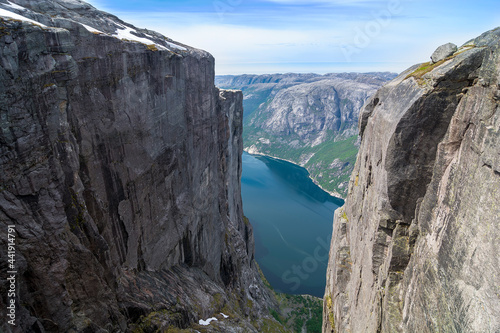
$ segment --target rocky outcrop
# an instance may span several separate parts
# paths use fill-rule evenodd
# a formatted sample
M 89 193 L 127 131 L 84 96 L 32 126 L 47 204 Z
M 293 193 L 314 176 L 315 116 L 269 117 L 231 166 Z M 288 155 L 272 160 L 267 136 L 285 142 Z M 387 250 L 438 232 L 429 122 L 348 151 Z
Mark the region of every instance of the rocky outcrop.
M 6 307 L 12 299 L 16 304 L 16 327 L 2 322 L 4 332 L 148 331 L 172 327 L 196 329 L 199 319 L 218 317 L 205 331 L 229 331 L 238 328 L 247 331 L 260 331 L 259 325 L 268 317 L 268 307 L 274 304 L 255 267 L 252 227 L 243 221 L 240 187 L 242 140 L 242 92 L 218 90 L 214 85 L 214 60 L 210 54 L 170 40 L 154 32 L 136 28 L 79 0 L 1 0 L 0 5 L 0 187 L 1 252 L 0 317 L 6 318 Z M 14 225 L 16 296 L 8 296 L 9 284 L 4 275 L 12 267 L 7 267 L 7 225 Z
M 448 57 L 452 56 L 458 49 L 456 45 L 452 43 L 447 43 L 437 48 L 433 54 L 431 55 L 431 59 L 432 63 L 436 63 L 447 58 Z
M 396 77 L 391 73 L 368 73 L 364 74 L 348 73 L 322 75 L 312 74 L 255 75 L 225 76 L 217 77 L 217 81 L 221 86 L 242 89 L 245 97 L 244 105 L 246 116 L 244 123 L 244 147 L 248 152 L 267 155 L 289 160 L 306 168 L 317 183 L 325 189 L 338 196 L 346 197 L 348 180 L 353 168 L 357 151 L 357 125 L 359 112 L 365 101 L 370 96 L 388 80 Z
M 428 63 L 410 68 L 377 92 L 366 105 L 360 117 L 361 147 L 349 185 L 349 193 L 344 207 L 335 213 L 324 306 L 324 332 L 500 332 L 500 264 L 499 228 L 500 204 L 500 135 L 499 88 L 500 30 L 495 29 L 467 43 L 451 56 L 435 64 Z

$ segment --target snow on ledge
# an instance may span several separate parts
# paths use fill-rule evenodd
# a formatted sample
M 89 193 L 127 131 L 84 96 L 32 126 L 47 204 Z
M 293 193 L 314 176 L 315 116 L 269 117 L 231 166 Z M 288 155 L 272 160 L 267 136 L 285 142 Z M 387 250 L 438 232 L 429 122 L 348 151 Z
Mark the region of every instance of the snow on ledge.
M 0 8 L 0 16 L 23 21 L 31 23 L 42 27 L 47 28 L 47 26 L 43 24 L 25 17 L 23 16 L 4 9 Z
M 209 325 L 211 321 L 217 321 L 217 318 L 213 317 L 211 318 L 206 319 L 208 320 L 204 320 L 200 319 L 199 321 L 199 325 L 206 326 L 208 326 Z
M 139 37 L 131 33 L 132 32 L 136 32 L 135 30 L 128 27 L 124 27 L 124 29 L 117 29 L 117 33 L 112 35 L 112 36 L 119 39 L 124 39 L 139 42 L 148 45 L 154 45 L 159 49 L 165 50 L 169 50 L 169 49 L 161 45 L 157 44 L 153 41 L 149 39 L 145 38 Z
M 186 48 L 176 44 L 170 42 L 166 42 L 170 47 L 184 51 L 188 50 Z
M 103 32 L 94 28 L 79 22 L 76 23 L 78 23 L 84 27 L 84 28 L 90 32 L 104 34 Z

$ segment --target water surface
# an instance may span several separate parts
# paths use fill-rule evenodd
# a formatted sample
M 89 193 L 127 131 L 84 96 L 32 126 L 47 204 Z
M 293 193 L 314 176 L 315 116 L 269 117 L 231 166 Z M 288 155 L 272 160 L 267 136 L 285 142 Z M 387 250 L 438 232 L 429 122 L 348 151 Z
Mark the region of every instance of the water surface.
M 288 162 L 262 156 L 254 156 L 243 152 L 242 196 L 245 215 L 249 218 L 254 228 L 256 248 L 256 259 L 269 282 L 277 291 L 295 294 L 308 294 L 323 297 L 326 281 L 326 273 L 334 210 L 343 204 L 343 200 L 331 196 L 313 183 L 305 169 Z

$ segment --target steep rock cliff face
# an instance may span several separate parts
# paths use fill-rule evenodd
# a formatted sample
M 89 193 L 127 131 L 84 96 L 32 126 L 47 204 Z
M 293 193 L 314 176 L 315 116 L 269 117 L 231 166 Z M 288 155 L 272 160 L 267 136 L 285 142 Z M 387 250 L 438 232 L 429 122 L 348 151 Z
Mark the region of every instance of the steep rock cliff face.
M 500 228 L 500 114 L 498 102 L 500 97 L 500 30 L 495 29 L 467 43 L 451 56 L 434 64 L 429 63 L 412 67 L 377 92 L 366 105 L 360 117 L 361 147 L 350 182 L 346 205 L 335 214 L 324 306 L 324 332 L 500 332 Z
M 317 183 L 325 189 L 338 196 L 343 197 L 347 194 L 347 184 L 354 165 L 358 148 L 357 133 L 358 115 L 365 101 L 369 97 L 389 79 L 393 79 L 397 75 L 390 73 L 344 73 L 320 75 L 314 74 L 291 74 L 224 76 L 217 77 L 216 82 L 224 87 L 242 89 L 244 94 L 244 104 L 246 116 L 244 120 L 244 149 L 251 153 L 263 154 L 289 160 L 306 168 Z
M 78 0 L 17 0 L 1 1 L 0 34 L 0 216 L 2 232 L 0 243 L 2 279 L 0 283 L 0 316 L 6 318 L 8 284 L 3 276 L 7 269 L 7 225 L 15 225 L 17 297 L 16 327 L 4 324 L 2 330 L 50 332 L 144 329 L 195 328 L 199 320 L 217 315 L 220 321 L 204 330 L 225 331 L 234 325 L 249 331 L 257 331 L 249 322 L 261 323 L 273 301 L 261 281 L 253 260 L 253 229 L 243 221 L 240 188 L 242 137 L 242 92 L 218 90 L 214 85 L 214 60 L 210 54 L 172 41 L 156 33 L 131 26 Z M 221 310 L 230 318 L 221 318 Z M 26 22 L 25 17 L 40 23 Z

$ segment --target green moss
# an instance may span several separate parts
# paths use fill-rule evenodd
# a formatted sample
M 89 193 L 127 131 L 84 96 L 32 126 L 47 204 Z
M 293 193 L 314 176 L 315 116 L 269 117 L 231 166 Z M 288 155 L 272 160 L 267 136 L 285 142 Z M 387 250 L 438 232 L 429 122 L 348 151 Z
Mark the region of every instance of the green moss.
M 333 331 L 335 331 L 335 325 L 334 316 L 333 312 L 329 312 L 329 316 L 328 314 L 330 326 Z
M 11 34 L 9 30 L 6 27 L 0 26 L 0 37 L 7 35 L 10 35 Z M 1 21 L 3 24 L 3 19 L 0 19 L 0 23 Z
M 441 65 L 445 62 L 452 59 L 458 55 L 470 49 L 470 48 L 461 51 L 453 54 L 453 55 L 435 63 L 428 62 L 424 63 L 418 67 L 415 71 L 410 74 L 406 76 L 405 80 L 411 77 L 415 78 L 419 84 L 423 84 L 423 76 Z
M 76 230 L 78 228 L 82 229 L 83 225 L 85 221 L 84 214 L 85 210 L 85 206 L 79 202 L 77 197 L 75 193 L 74 193 L 72 189 L 69 189 L 71 196 L 72 201 L 71 205 L 72 206 L 67 208 L 67 212 L 69 212 L 71 217 L 70 220 L 70 227 L 72 231 Z
M 274 309 L 270 309 L 271 316 L 272 315 L 275 319 L 275 320 L 282 324 L 284 324 L 284 320 L 282 316 L 275 310 Z
M 167 328 L 166 333 L 188 333 L 193 331 L 191 330 L 185 329 L 181 329 L 176 327 L 170 326 L 172 327 Z
M 147 49 L 151 51 L 158 51 L 158 49 L 155 44 L 149 44 L 148 46 L 147 44 Z
M 217 311 L 222 308 L 225 302 L 223 297 L 222 294 L 218 293 L 217 293 L 212 296 L 212 301 L 211 299 L 210 307 L 214 310 L 212 311 Z
M 331 296 L 327 295 L 325 298 L 325 301 L 328 309 L 330 310 L 332 307 L 332 301 Z
M 146 316 L 142 316 L 137 323 L 131 325 L 130 330 L 134 333 L 164 332 L 169 333 L 177 333 L 192 332 L 192 329 L 181 329 L 173 325 L 169 325 L 168 328 L 163 327 L 168 324 L 168 321 L 178 322 L 182 320 L 182 314 L 165 309 L 157 311 L 153 311 Z
M 283 326 L 278 322 L 269 318 L 265 318 L 262 320 L 262 324 L 260 328 L 260 332 L 265 333 L 287 333 L 287 332 Z

